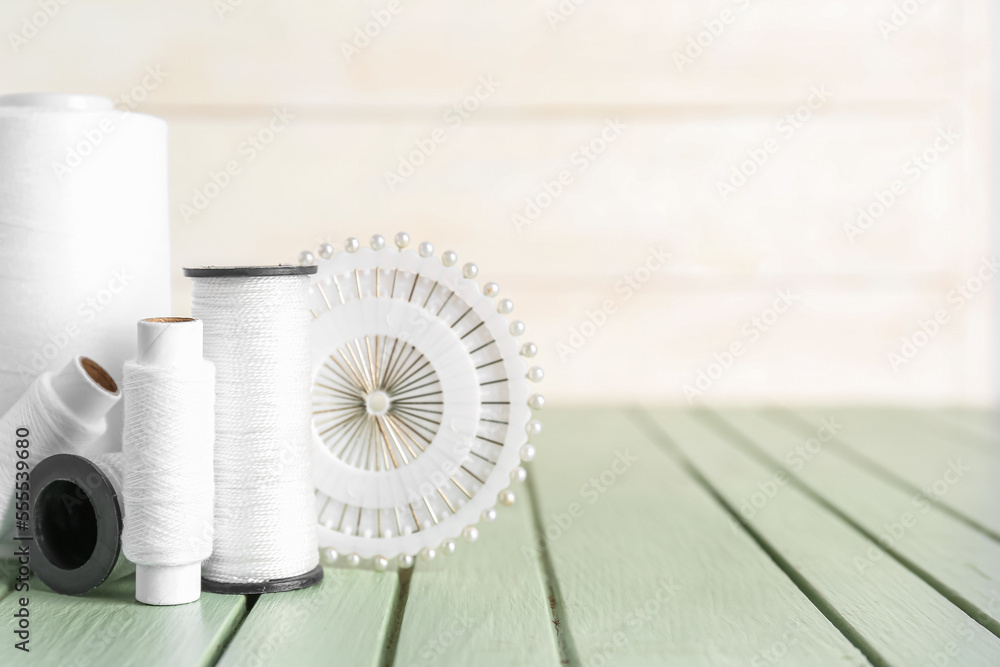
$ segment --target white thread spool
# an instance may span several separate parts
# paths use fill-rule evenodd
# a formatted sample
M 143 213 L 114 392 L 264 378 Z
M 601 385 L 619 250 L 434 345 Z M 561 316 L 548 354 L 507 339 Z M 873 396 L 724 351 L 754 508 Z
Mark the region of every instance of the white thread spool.
M 87 593 L 104 584 L 114 582 L 134 572 L 134 565 L 123 556 L 121 543 L 123 514 L 122 484 L 124 459 L 121 453 L 96 455 L 92 460 L 72 454 L 58 454 L 48 457 L 34 468 L 31 477 L 32 492 L 31 533 L 37 545 L 31 555 L 31 570 L 40 580 L 56 592 L 69 595 L 78 595 Z
M 316 267 L 282 266 L 185 269 L 185 275 L 194 278 L 192 313 L 205 322 L 205 355 L 216 366 L 215 535 L 213 554 L 204 565 L 203 589 L 219 593 L 252 594 L 290 590 L 313 585 L 323 578 L 319 567 L 310 468 L 310 428 L 308 312 L 305 301 L 309 274 L 316 272 Z
M 15 480 L 17 472 L 27 472 L 48 456 L 59 453 L 87 453 L 107 428 L 105 415 L 119 401 L 120 393 L 114 379 L 99 365 L 87 357 L 76 357 L 56 374 L 44 373 L 31 384 L 26 392 L 0 420 L 0 535 L 10 535 L 14 525 Z M 18 461 L 27 461 L 28 470 L 18 470 Z M 28 447 L 18 447 L 18 441 L 27 441 Z M 26 459 L 19 456 L 19 451 L 28 451 Z
M 138 353 L 136 361 L 124 364 L 125 414 L 123 445 L 125 460 L 124 492 L 125 506 L 123 541 L 125 556 L 136 564 L 136 600 L 153 605 L 176 605 L 198 600 L 201 588 L 201 562 L 212 553 L 213 444 L 214 434 L 214 368 L 202 358 L 202 322 L 189 318 L 152 318 L 138 322 Z
M 171 305 L 167 176 L 167 127 L 165 121 L 143 114 L 114 110 L 112 100 L 94 95 L 42 94 L 0 95 L 0 309 L 5 321 L 0 332 L 0 413 L 6 412 L 38 374 L 59 369 L 77 355 L 85 352 L 116 370 L 133 354 L 132 326 L 137 319 L 165 311 Z M 108 415 L 108 429 L 96 447 L 104 452 L 120 448 L 121 410 L 116 405 Z

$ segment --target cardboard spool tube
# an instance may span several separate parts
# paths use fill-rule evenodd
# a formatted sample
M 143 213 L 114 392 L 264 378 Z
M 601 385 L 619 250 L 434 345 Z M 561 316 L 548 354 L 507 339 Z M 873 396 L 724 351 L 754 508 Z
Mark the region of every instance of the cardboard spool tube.
M 51 377 L 51 386 L 62 403 L 83 423 L 100 422 L 121 397 L 117 384 L 104 368 L 90 358 L 78 356 Z

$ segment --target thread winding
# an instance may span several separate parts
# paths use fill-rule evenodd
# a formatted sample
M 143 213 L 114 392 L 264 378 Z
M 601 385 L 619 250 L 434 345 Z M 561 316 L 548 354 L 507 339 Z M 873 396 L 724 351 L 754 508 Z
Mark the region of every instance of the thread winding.
M 124 486 L 125 463 L 124 456 L 121 452 L 106 453 L 98 454 L 87 458 L 108 478 L 118 495 L 122 497 Z
M 215 538 L 212 556 L 203 566 L 204 579 L 227 584 L 259 583 L 301 575 L 317 567 L 318 559 L 310 466 L 310 449 L 308 309 L 305 302 L 308 278 L 303 275 L 194 277 L 192 314 L 205 322 L 204 354 L 216 367 L 215 510 Z
M 27 96 L 0 96 L 0 311 L 4 318 L 0 333 L 0 413 L 7 411 L 40 373 L 55 371 L 84 351 L 116 370 L 127 359 L 132 343 L 129 327 L 147 312 L 170 307 L 170 274 L 167 169 L 167 127 L 164 121 L 141 114 L 114 111 L 111 99 L 55 94 Z M 118 406 L 108 414 L 108 428 L 98 447 L 103 451 L 118 449 L 122 415 Z M 82 157 L 68 166 L 70 151 Z
M 124 370 L 125 408 L 123 447 L 125 468 L 123 484 L 124 504 L 123 548 L 127 558 L 137 564 L 159 566 L 176 566 L 197 563 L 207 558 L 212 550 L 213 461 L 212 456 L 214 387 L 212 365 L 204 362 L 177 368 L 144 365 L 137 362 L 126 362 Z

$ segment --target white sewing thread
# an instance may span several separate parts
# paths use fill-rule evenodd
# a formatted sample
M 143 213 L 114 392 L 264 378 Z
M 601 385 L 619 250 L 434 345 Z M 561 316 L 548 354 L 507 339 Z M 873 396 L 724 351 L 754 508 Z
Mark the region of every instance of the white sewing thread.
M 121 500 L 123 495 L 125 464 L 124 455 L 120 452 L 105 453 L 99 454 L 87 458 L 106 476 L 111 483 Z
M 124 515 L 124 495 L 125 461 L 124 454 L 120 452 L 113 452 L 100 454 L 90 457 L 91 462 L 106 476 L 117 494 L 120 506 Z M 135 573 L 135 564 L 128 560 L 123 550 L 113 568 L 108 574 L 103 584 L 109 584 Z M 118 534 L 118 539 L 122 540 L 122 535 Z
M 9 409 L 38 374 L 59 369 L 77 354 L 86 353 L 117 372 L 133 350 L 132 326 L 139 317 L 171 307 L 167 170 L 167 124 L 146 114 L 116 112 L 110 99 L 78 95 L 0 95 L 0 303 L 4 320 L 0 337 L 0 414 Z M 121 409 L 115 407 L 108 416 L 108 430 L 99 443 L 102 450 L 117 449 L 121 428 Z M 55 167 L 70 161 L 75 165 L 57 174 Z
M 248 277 L 194 277 L 192 313 L 205 323 L 205 357 L 216 365 L 215 536 L 213 555 L 203 566 L 204 578 L 223 583 L 256 583 L 304 574 L 318 565 L 310 460 L 310 377 L 308 327 L 309 312 L 305 302 L 308 277 L 299 275 Z
M 199 563 L 210 555 L 212 548 L 212 511 L 213 483 L 212 462 L 214 385 L 212 365 L 200 359 L 200 354 L 193 363 L 175 367 L 142 364 L 138 361 L 126 362 L 124 370 L 125 416 L 123 436 L 123 452 L 125 461 L 123 550 L 127 558 L 137 564 L 169 567 Z
M 44 373 L 36 378 L 21 397 L 0 420 L 0 535 L 7 535 L 14 527 L 14 497 L 18 461 L 27 461 L 27 471 L 46 457 L 60 453 L 86 454 L 106 429 L 105 413 L 121 398 L 117 388 L 109 378 L 108 382 L 113 391 L 98 384 L 90 375 L 87 369 L 104 374 L 104 370 L 85 357 L 75 357 L 58 374 Z M 27 458 L 21 458 L 19 451 L 27 451 Z M 27 446 L 19 446 L 19 441 L 27 441 Z M 24 432 L 17 429 L 27 429 L 27 435 L 23 437 Z

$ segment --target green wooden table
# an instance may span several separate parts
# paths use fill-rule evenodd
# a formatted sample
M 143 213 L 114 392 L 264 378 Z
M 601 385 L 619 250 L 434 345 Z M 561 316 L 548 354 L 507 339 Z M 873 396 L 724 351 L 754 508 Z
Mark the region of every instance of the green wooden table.
M 649 410 L 625 409 L 548 410 L 528 484 L 517 489 L 518 502 L 481 530 L 480 542 L 410 571 L 381 573 L 329 567 L 322 586 L 292 593 L 248 598 L 205 594 L 198 603 L 172 608 L 147 608 L 132 601 L 134 582 L 126 579 L 97 594 L 77 599 L 55 595 L 34 584 L 30 594 L 31 653 L 15 651 L 13 631 L 21 594 L 11 591 L 10 565 L 0 609 L 2 665 L 338 665 L 546 665 L 1000 665 L 1000 443 L 989 413 L 972 410 L 925 411 L 894 409 Z

